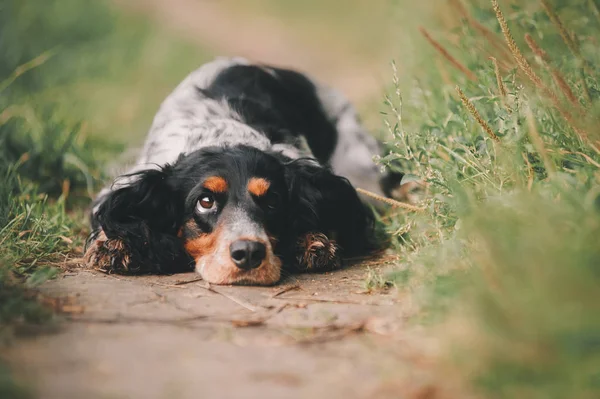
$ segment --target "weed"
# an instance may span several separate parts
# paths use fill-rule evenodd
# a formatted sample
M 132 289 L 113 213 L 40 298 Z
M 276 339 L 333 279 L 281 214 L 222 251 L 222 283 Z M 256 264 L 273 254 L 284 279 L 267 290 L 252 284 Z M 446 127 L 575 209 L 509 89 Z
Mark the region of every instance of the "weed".
M 395 279 L 391 279 L 387 278 L 382 274 L 371 269 L 368 269 L 367 276 L 365 280 L 364 285 L 365 290 L 369 292 L 374 291 L 379 291 L 386 290 L 393 287 L 395 284 Z
M 6 344 L 16 331 L 14 327 L 26 323 L 40 323 L 49 320 L 53 314 L 36 301 L 35 288 L 58 273 L 58 268 L 67 258 L 80 253 L 86 229 L 85 216 L 90 199 L 105 171 L 100 165 L 114 156 L 122 147 L 117 137 L 131 142 L 139 137 L 163 97 L 183 75 L 198 65 L 204 54 L 151 29 L 147 22 L 134 17 L 118 14 L 105 2 L 82 2 L 75 0 L 39 0 L 29 1 L 7 0 L 2 3 L 0 17 L 0 150 L 0 266 L 0 345 Z M 0 397 L 18 397 L 19 391 L 0 364 Z M 128 104 L 142 104 L 129 113 L 122 115 Z M 165 61 L 155 61 L 155 52 L 162 52 Z M 108 102 L 107 93 L 113 98 Z
M 451 63 L 468 66 L 478 83 L 474 83 L 464 71 L 449 78 L 434 67 L 415 72 L 418 83 L 409 96 L 394 72 L 394 92 L 404 91 L 409 101 L 387 96 L 387 121 L 390 152 L 381 159 L 383 163 L 399 162 L 410 171 L 424 177 L 430 185 L 431 194 L 424 204 L 426 212 L 403 215 L 387 229 L 394 235 L 399 224 L 413 226 L 402 234 L 402 266 L 387 277 L 395 279 L 399 292 L 410 292 L 418 298 L 421 310 L 414 322 L 448 326 L 438 337 L 451 362 L 471 391 L 486 397 L 596 397 L 599 389 L 600 347 L 595 337 L 600 336 L 599 290 L 600 178 L 597 122 L 598 118 L 598 51 L 584 42 L 598 39 L 599 25 L 588 19 L 590 1 L 526 3 L 492 1 L 471 1 L 469 7 L 456 0 L 448 3 L 464 17 L 449 28 L 461 35 Z M 508 59 L 498 41 L 503 36 L 513 59 Z M 524 53 L 518 35 L 528 44 L 532 54 Z M 492 52 L 492 67 L 480 49 Z M 440 47 L 427 38 L 437 54 Z M 538 58 L 540 70 L 529 61 Z M 443 386 L 443 374 L 436 377 Z

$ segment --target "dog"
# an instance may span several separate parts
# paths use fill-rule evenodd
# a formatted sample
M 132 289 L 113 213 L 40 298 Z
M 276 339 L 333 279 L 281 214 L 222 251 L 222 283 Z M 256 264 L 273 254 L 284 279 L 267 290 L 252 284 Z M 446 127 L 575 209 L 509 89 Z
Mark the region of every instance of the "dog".
M 84 260 L 88 266 L 123 274 L 168 273 L 196 270 L 204 280 L 216 284 L 272 285 L 279 281 L 283 273 L 332 270 L 341 266 L 343 257 L 366 254 L 380 246 L 375 237 L 374 216 L 371 207 L 360 199 L 354 185 L 383 195 L 392 193 L 399 186 L 402 174 L 384 173 L 373 160 L 381 151 L 379 144 L 363 127 L 353 106 L 341 93 L 295 71 L 250 62 L 241 58 L 219 58 L 195 70 L 166 98 L 156 115 L 139 159 L 132 168 L 99 193 L 92 206 L 90 234 Z

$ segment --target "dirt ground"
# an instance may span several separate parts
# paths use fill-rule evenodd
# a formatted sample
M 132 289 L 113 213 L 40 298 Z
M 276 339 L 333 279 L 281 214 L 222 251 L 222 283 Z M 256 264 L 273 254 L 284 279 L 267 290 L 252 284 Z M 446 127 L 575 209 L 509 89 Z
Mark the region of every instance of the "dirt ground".
M 250 397 L 273 398 L 357 398 L 435 397 L 425 375 L 419 371 L 424 361 L 422 344 L 417 354 L 412 344 L 419 332 L 406 326 L 407 308 L 395 291 L 365 292 L 364 284 L 369 268 L 380 270 L 399 260 L 387 258 L 383 260 L 359 263 L 340 271 L 326 274 L 291 277 L 274 287 L 209 287 L 193 273 L 170 276 L 122 277 L 76 268 L 43 285 L 43 294 L 57 299 L 64 314 L 55 331 L 20 340 L 6 355 L 19 378 L 33 384 L 40 398 L 234 398 Z M 318 51 L 299 42 L 275 20 L 269 18 L 244 20 L 231 16 L 214 1 L 173 0 L 137 0 L 126 3 L 122 0 L 116 3 L 135 12 L 145 12 L 217 54 L 235 54 L 281 65 L 293 65 L 339 87 L 355 100 L 379 95 L 381 87 L 377 77 L 385 63 L 374 60 L 363 61 L 332 51 Z
M 364 398 L 419 397 L 430 389 L 426 379 L 420 377 L 414 366 L 422 356 L 407 345 L 402 307 L 393 292 L 368 293 L 363 290 L 368 265 L 361 263 L 334 273 L 290 277 L 275 287 L 242 287 L 208 286 L 193 273 L 170 276 L 121 277 L 76 268 L 44 286 L 44 293 L 50 297 L 63 298 L 64 319 L 54 331 L 22 340 L 7 354 L 18 377 L 25 381 L 34 382 L 40 398 L 233 398 L 250 397 L 273 398 Z M 375 270 L 390 264 L 384 260 L 367 263 Z M 402 391 L 397 388 L 401 380 Z

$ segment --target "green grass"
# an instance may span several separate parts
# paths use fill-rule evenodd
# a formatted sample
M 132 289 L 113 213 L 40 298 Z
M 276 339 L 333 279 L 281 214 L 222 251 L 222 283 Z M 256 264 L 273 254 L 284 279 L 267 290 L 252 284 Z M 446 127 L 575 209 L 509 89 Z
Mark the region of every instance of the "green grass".
M 374 290 L 390 287 L 412 296 L 419 309 L 411 323 L 425 328 L 443 350 L 431 373 L 442 391 L 446 385 L 462 388 L 451 397 L 477 396 L 499 398 L 594 398 L 600 389 L 600 148 L 598 127 L 600 86 L 598 82 L 600 23 L 596 0 L 551 0 L 577 51 L 573 53 L 538 1 L 499 1 L 519 48 L 558 101 L 558 106 L 521 71 L 507 49 L 490 0 L 451 1 L 431 10 L 428 5 L 400 0 L 378 7 L 362 25 L 371 3 L 358 1 L 340 13 L 340 3 L 254 1 L 249 3 L 264 8 L 299 30 L 312 25 L 315 37 L 323 36 L 331 22 L 362 55 L 373 54 L 395 42 L 403 51 L 396 59 L 396 70 L 385 104 L 384 123 L 379 133 L 391 151 L 380 161 L 402 165 L 403 170 L 426 179 L 430 186 L 426 213 L 396 216 L 386 225 L 403 260 L 386 276 L 371 272 L 364 287 Z M 84 3 L 77 0 L 1 1 L 0 5 L 0 174 L 3 180 L 0 190 L 0 336 L 6 342 L 20 324 L 46 322 L 53 315 L 35 302 L 34 288 L 57 273 L 57 267 L 80 247 L 85 236 L 85 209 L 104 172 L 99 166 L 118 157 L 125 144 L 139 144 L 160 101 L 188 71 L 207 59 L 205 54 L 134 16 L 118 13 L 102 1 Z M 451 55 L 477 77 L 470 81 L 420 35 L 417 26 L 422 25 Z M 493 142 L 457 95 L 457 84 L 500 140 Z M 0 397 L 26 396 L 0 366 Z M 524 33 L 529 33 L 548 54 L 548 67 L 539 63 L 525 44 Z M 569 103 L 550 71 L 559 71 L 577 98 L 576 104 Z M 390 38 L 390 31 L 372 15 L 396 16 L 401 33 Z M 501 61 L 501 78 L 509 95 L 501 98 L 489 55 Z
M 154 29 L 148 22 L 137 17 L 116 12 L 106 1 L 82 2 L 75 0 L 39 0 L 31 1 L 5 0 L 0 3 L 0 136 L 0 247 L 0 345 L 6 344 L 22 324 L 48 322 L 53 313 L 38 303 L 35 288 L 58 273 L 60 265 L 67 259 L 79 255 L 86 233 L 86 209 L 105 172 L 100 166 L 118 157 L 125 144 L 140 142 L 160 102 L 179 80 L 207 58 L 205 54 L 162 31 Z M 12 381 L 4 367 L 0 367 L 0 397 L 18 397 L 28 394 Z
M 400 162 L 404 168 L 427 179 L 431 193 L 425 215 L 405 215 L 392 222 L 389 231 L 403 231 L 398 247 L 406 261 L 386 278 L 395 281 L 398 288 L 417 297 L 421 308 L 413 323 L 427 324 L 446 352 L 435 379 L 440 386 L 457 384 L 449 378 L 462 380 L 464 390 L 483 397 L 506 398 L 593 398 L 600 394 L 600 157 L 598 66 L 600 55 L 594 42 L 600 39 L 600 22 L 595 13 L 593 1 L 550 1 L 551 7 L 559 16 L 582 55 L 572 52 L 538 1 L 500 1 L 500 6 L 520 49 L 551 92 L 559 99 L 557 108 L 547 90 L 536 88 L 531 79 L 518 68 L 505 43 L 490 1 L 468 2 L 467 15 L 452 1 L 432 23 L 423 18 L 423 26 L 454 57 L 477 77 L 472 82 L 416 32 L 410 40 L 423 45 L 411 61 L 416 67 L 409 76 L 397 76 L 386 102 L 387 135 L 391 151 L 382 162 Z M 576 104 L 570 103 L 546 66 L 538 62 L 523 40 L 528 32 L 548 54 L 548 64 L 562 75 L 576 97 Z M 459 86 L 500 140 L 496 144 L 459 99 L 455 86 Z M 489 55 L 502 60 L 501 77 L 509 95 L 502 99 Z M 448 363 L 454 372 L 445 378 Z M 565 111 L 574 116 L 566 121 Z M 490 35 L 481 33 L 482 25 Z M 407 68 L 399 61 L 400 70 Z

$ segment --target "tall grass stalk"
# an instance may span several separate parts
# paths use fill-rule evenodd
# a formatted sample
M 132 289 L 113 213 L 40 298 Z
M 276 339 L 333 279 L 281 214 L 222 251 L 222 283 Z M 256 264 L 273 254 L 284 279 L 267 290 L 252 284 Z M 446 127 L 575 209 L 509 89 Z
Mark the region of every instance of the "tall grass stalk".
M 389 232 L 398 234 L 402 256 L 397 271 L 388 275 L 402 295 L 418 299 L 418 311 L 412 313 L 413 324 L 430 324 L 429 333 L 443 350 L 430 377 L 437 391 L 449 397 L 538 398 L 596 398 L 600 390 L 600 267 L 600 153 L 594 141 L 598 130 L 590 125 L 600 117 L 599 54 L 590 43 L 600 39 L 600 25 L 590 19 L 589 2 L 528 2 L 472 1 L 467 3 L 451 0 L 445 12 L 455 8 L 464 20 L 448 26 L 448 34 L 462 32 L 453 56 L 459 64 L 467 66 L 477 78 L 476 83 L 461 73 L 449 87 L 432 62 L 423 61 L 421 70 L 412 70 L 412 83 L 394 80 L 395 90 L 404 87 L 405 139 L 402 146 L 390 145 L 391 151 L 382 162 L 400 162 L 427 180 L 432 194 L 426 199 L 428 212 L 398 215 L 390 224 Z M 502 51 L 494 46 L 493 69 L 481 53 L 481 43 L 490 39 L 478 34 L 477 23 L 491 32 L 501 32 L 518 69 L 503 68 L 497 60 L 503 57 Z M 564 47 L 566 26 L 573 27 L 568 36 L 575 48 Z M 394 138 L 396 125 L 386 123 Z M 526 42 L 531 52 L 526 54 L 520 49 Z M 525 37 L 524 43 L 517 43 L 514 37 Z M 556 91 L 546 81 L 553 78 Z M 583 70 L 581 59 L 590 61 Z M 537 58 L 539 67 L 529 60 Z

